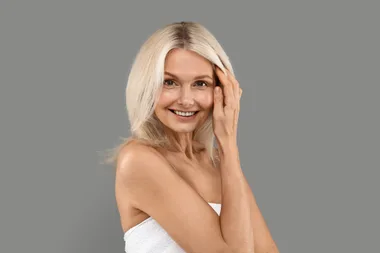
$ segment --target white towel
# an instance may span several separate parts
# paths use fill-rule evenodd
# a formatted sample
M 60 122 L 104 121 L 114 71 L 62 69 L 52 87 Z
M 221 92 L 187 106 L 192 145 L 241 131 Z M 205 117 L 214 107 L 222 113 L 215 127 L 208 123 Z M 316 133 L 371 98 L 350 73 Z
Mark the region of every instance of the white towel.
M 125 252 L 128 253 L 186 253 L 168 234 L 152 217 L 147 218 L 147 219 L 126 231 L 124 235 L 125 247 Z M 217 203 L 210 203 L 209 201 L 210 206 L 214 209 L 217 214 L 220 215 L 221 208 L 221 204 Z

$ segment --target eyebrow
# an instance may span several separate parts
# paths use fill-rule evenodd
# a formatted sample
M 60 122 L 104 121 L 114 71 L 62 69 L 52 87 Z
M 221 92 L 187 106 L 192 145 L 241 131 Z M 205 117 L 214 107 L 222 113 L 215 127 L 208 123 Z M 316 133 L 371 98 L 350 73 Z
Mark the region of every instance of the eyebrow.
M 203 75 L 195 76 L 194 79 L 209 78 L 210 80 L 214 80 L 213 79 L 210 75 L 205 74 Z M 179 79 L 181 79 L 177 77 L 179 76 L 176 76 L 176 75 L 166 71 L 163 73 L 171 76 L 177 79 Z

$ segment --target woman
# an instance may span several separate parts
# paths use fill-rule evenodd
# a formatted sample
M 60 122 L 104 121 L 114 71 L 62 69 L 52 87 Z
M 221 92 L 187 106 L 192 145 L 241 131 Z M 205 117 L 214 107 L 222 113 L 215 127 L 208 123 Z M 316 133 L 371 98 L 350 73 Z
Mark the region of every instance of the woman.
M 134 253 L 145 252 L 252 252 L 279 252 L 262 216 L 240 166 L 237 142 L 237 127 L 240 99 L 242 91 L 234 76 L 232 67 L 226 54 L 215 38 L 204 26 L 194 22 L 178 22 L 165 26 L 154 33 L 142 46 L 131 69 L 126 90 L 126 98 L 129 120 L 131 124 L 131 137 L 118 147 L 109 161 L 116 161 L 116 171 L 115 192 L 121 223 L 124 233 L 125 251 Z

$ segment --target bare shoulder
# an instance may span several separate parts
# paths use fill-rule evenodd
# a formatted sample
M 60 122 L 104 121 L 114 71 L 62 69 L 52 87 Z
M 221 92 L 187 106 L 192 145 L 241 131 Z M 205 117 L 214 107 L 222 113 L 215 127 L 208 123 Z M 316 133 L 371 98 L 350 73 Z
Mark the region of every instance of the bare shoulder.
M 183 181 L 181 177 L 174 171 L 164 157 L 157 151 L 153 148 L 139 143 L 131 143 L 121 150 L 117 164 L 117 178 L 120 192 L 122 192 L 124 197 L 129 199 L 133 206 L 147 214 L 157 221 L 171 237 L 175 241 L 187 252 L 228 252 L 228 247 L 223 239 L 220 227 L 219 216 L 212 208 L 196 191 Z
M 116 170 L 116 183 L 122 186 L 123 193 L 133 207 L 142 211 L 145 211 L 140 208 L 133 195 L 131 196 L 136 190 L 141 189 L 137 184 L 160 179 L 159 175 L 165 171 L 169 174 L 171 169 L 166 162 L 164 157 L 152 147 L 136 141 L 133 141 L 120 150 L 117 161 Z M 146 186 L 144 190 L 148 190 Z
M 118 156 L 116 169 L 119 174 L 124 177 L 129 176 L 135 175 L 139 171 L 143 172 L 142 170 L 151 164 L 155 164 L 157 162 L 164 163 L 165 161 L 164 157 L 157 151 L 154 148 L 137 141 L 132 141 L 123 148 L 120 152 Z M 138 170 L 137 172 L 137 168 L 141 168 Z

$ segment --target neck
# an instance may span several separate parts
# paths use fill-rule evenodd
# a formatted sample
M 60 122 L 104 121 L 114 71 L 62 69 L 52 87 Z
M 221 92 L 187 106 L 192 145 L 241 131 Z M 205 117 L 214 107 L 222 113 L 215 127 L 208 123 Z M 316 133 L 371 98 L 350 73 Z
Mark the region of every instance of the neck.
M 169 141 L 170 145 L 175 151 L 177 153 L 182 156 L 182 155 L 187 157 L 192 160 L 196 158 L 196 154 L 201 150 L 203 150 L 203 145 L 193 140 L 193 136 L 194 132 L 179 133 L 172 130 L 168 128 L 164 128 Z

